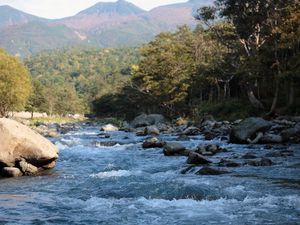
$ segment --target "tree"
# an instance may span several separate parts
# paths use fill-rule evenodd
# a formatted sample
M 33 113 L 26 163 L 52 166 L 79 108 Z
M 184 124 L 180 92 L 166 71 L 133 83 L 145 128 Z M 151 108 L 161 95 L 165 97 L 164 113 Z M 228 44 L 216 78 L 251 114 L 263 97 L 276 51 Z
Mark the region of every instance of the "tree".
M 44 92 L 44 88 L 41 83 L 37 80 L 35 80 L 31 83 L 33 83 L 33 89 L 31 94 L 28 100 L 26 107 L 25 107 L 27 111 L 31 112 L 31 118 L 33 118 L 33 113 L 38 111 L 42 110 L 42 107 L 46 101 L 45 95 Z
M 5 51 L 0 49 L 0 117 L 8 116 L 8 112 L 18 110 L 22 110 L 26 103 L 30 95 L 32 87 L 31 86 L 31 80 L 28 72 L 20 61 L 16 58 L 8 55 Z
M 264 59 L 263 51 L 266 46 L 271 46 L 274 62 L 272 63 L 273 67 L 277 71 L 273 71 L 273 78 L 276 87 L 274 91 L 274 99 L 271 107 L 271 111 L 275 110 L 277 104 L 279 87 L 279 79 L 282 72 L 279 68 L 280 67 L 279 58 L 279 51 L 280 35 L 278 30 L 285 22 L 289 16 L 291 11 L 290 7 L 295 5 L 299 7 L 299 0 L 267 0 L 263 1 L 259 0 L 217 0 L 215 6 L 216 7 L 207 7 L 201 8 L 198 12 L 197 19 L 204 21 L 207 25 L 211 27 L 214 21 L 218 21 L 218 15 L 227 22 L 232 24 L 235 30 L 237 40 L 243 50 L 239 53 L 240 57 L 240 64 L 238 69 L 244 73 L 243 81 L 249 100 L 254 107 L 260 110 L 264 110 L 264 106 L 259 98 L 258 81 L 266 79 L 261 75 L 266 73 L 265 69 L 268 71 L 262 63 Z
M 139 88 L 142 93 L 150 95 L 156 100 L 157 104 L 169 110 L 169 113 L 176 113 L 176 107 L 184 107 L 192 80 L 192 75 L 196 72 L 195 61 L 195 45 L 193 32 L 186 26 L 182 26 L 176 33 L 162 33 L 157 36 L 154 41 L 151 42 L 141 49 L 142 60 L 140 62 L 137 70 L 133 77 L 133 83 Z

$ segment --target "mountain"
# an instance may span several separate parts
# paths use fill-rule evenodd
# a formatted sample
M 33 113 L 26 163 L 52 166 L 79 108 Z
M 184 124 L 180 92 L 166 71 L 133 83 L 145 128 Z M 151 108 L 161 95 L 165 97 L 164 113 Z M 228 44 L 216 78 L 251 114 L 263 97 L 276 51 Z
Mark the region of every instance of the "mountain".
M 0 29 L 3 28 L 11 26 L 25 24 L 29 22 L 36 21 L 46 21 L 46 19 L 45 19 L 28 14 L 21 11 L 13 8 L 7 5 L 3 5 L 5 6 L 0 6 Z
M 10 53 L 24 57 L 34 54 L 42 50 L 51 49 L 75 45 L 79 45 L 97 47 L 130 47 L 140 45 L 149 41 L 157 34 L 163 31 L 171 31 L 175 30 L 177 26 L 187 24 L 193 28 L 196 24 L 193 14 L 197 9 L 204 5 L 211 4 L 213 0 L 193 0 L 183 3 L 161 6 L 149 11 L 145 11 L 131 3 L 124 0 L 119 0 L 116 2 L 100 2 L 91 7 L 80 12 L 74 16 L 61 19 L 53 20 L 45 19 L 28 14 L 8 6 L 0 6 L 0 47 L 7 49 Z

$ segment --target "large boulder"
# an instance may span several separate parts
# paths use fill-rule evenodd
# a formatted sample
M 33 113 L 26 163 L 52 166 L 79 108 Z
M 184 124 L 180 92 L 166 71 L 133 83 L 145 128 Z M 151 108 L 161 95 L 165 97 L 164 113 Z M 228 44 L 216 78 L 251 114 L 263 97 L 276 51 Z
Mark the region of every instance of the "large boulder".
M 264 132 L 271 128 L 273 124 L 272 123 L 261 118 L 256 117 L 252 117 L 246 119 L 237 125 L 232 128 L 230 135 L 230 142 L 233 143 L 239 143 L 243 144 L 245 143 L 249 143 L 249 140 L 254 139 L 257 133 L 260 132 Z
M 142 114 L 138 116 L 131 122 L 131 126 L 135 128 L 142 127 L 150 126 L 152 125 L 156 125 L 161 123 L 165 123 L 166 121 L 165 117 L 163 115 L 157 114 L 153 114 L 145 115 L 147 114 Z
M 58 149 L 49 141 L 36 132 L 25 126 L 13 120 L 2 118 L 0 120 L 0 171 L 5 167 L 15 167 L 20 169 L 23 173 L 27 173 L 36 172 L 40 169 L 49 168 L 54 167 L 51 165 L 55 165 L 55 162 L 58 158 Z M 6 173 L 9 169 L 5 169 Z

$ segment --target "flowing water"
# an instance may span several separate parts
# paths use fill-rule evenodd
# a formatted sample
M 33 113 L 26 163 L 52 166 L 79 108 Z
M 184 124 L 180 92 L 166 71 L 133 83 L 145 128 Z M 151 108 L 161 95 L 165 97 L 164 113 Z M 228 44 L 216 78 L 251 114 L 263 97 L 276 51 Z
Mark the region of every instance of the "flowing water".
M 93 127 L 82 127 L 81 129 L 52 140 L 60 149 L 60 158 L 56 168 L 44 176 L 19 178 L 0 180 L 0 224 L 115 224 L 119 225 L 150 224 L 164 225 L 185 224 L 234 224 L 238 225 L 249 224 L 276 224 L 285 225 L 300 224 L 300 146 L 273 146 L 277 149 L 267 150 L 259 146 L 230 145 L 223 142 L 216 141 L 208 142 L 199 137 L 195 137 L 192 141 L 182 142 L 186 147 L 192 148 L 202 143 L 218 143 L 229 151 L 209 158 L 216 163 L 223 157 L 231 158 L 241 162 L 241 156 L 248 152 L 253 152 L 258 156 L 263 155 L 271 151 L 290 150 L 294 152 L 294 156 L 271 158 L 276 164 L 270 167 L 257 167 L 243 166 L 236 168 L 224 168 L 231 173 L 218 176 L 207 176 L 195 175 L 196 168 L 185 175 L 180 172 L 187 167 L 185 157 L 164 157 L 161 149 L 142 150 L 141 143 L 144 137 L 136 137 L 133 133 L 117 132 L 113 133 L 111 139 L 120 143 L 112 147 L 102 147 L 98 142 L 110 140 L 101 137 L 97 128 Z M 176 136 L 164 135 L 163 140 L 175 140 Z

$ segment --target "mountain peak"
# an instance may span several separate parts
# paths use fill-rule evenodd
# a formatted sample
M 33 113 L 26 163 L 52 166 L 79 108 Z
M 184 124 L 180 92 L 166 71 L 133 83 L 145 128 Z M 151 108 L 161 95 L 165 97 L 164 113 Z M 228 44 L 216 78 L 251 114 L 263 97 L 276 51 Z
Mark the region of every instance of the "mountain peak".
M 99 2 L 93 6 L 87 9 L 80 12 L 79 14 L 110 14 L 129 15 L 136 15 L 145 12 L 145 11 L 133 4 L 124 0 L 119 0 L 116 2 Z

